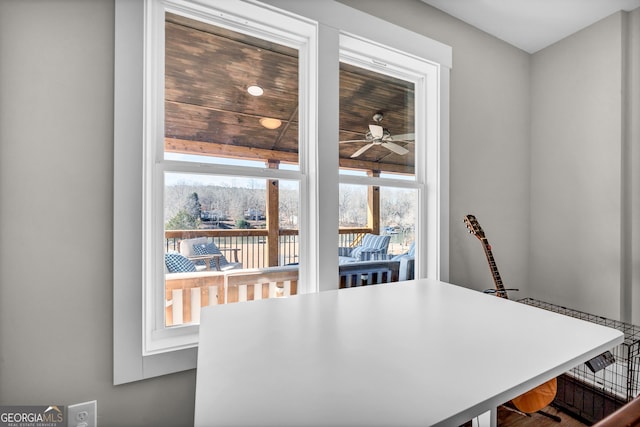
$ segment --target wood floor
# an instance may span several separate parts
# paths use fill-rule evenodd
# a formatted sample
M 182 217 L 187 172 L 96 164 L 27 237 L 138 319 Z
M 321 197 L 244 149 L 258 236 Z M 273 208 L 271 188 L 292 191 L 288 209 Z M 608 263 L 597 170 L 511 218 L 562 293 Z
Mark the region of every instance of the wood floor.
M 544 409 L 546 413 L 560 417 L 561 421 L 558 422 L 544 415 L 537 413 L 531 414 L 527 416 L 509 409 L 503 406 L 498 408 L 498 419 L 497 425 L 501 427 L 583 427 L 588 425 L 581 422 L 573 418 L 568 414 L 550 406 Z

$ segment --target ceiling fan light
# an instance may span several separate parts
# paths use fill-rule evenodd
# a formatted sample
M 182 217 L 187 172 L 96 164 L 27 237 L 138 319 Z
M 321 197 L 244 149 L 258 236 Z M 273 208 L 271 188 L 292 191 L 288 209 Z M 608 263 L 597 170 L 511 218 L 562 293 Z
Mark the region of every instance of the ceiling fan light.
M 252 85 L 247 88 L 248 93 L 253 96 L 259 96 L 263 95 L 264 91 L 260 86 L 256 85 Z
M 261 118 L 259 121 L 262 126 L 266 128 L 271 130 L 276 129 L 280 127 L 282 123 L 281 120 L 273 118 L 268 118 L 264 117 L 266 118 Z
M 369 127 L 370 132 L 372 135 L 373 139 L 379 139 L 383 138 L 384 134 L 384 130 L 382 126 L 370 124 Z

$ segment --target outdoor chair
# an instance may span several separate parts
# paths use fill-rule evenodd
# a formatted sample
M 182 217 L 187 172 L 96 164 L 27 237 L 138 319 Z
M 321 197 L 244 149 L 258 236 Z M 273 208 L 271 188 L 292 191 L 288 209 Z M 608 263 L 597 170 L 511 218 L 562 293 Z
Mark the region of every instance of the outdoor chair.
M 180 241 L 180 253 L 187 258 L 192 260 L 198 270 L 204 270 L 202 269 L 224 271 L 235 269 L 241 269 L 243 264 L 238 261 L 238 252 L 240 249 L 236 248 L 222 249 L 225 251 L 231 251 L 233 256 L 233 262 L 228 261 L 222 252 L 215 243 L 211 242 L 207 237 L 198 237 L 200 238 L 185 239 Z M 207 259 L 207 255 L 216 256 Z
M 415 242 L 416 241 L 412 242 L 408 251 L 402 254 L 394 256 L 391 260 L 400 261 L 399 277 L 399 281 L 410 280 L 414 279 L 415 253 Z
M 196 265 L 190 260 L 186 257 L 179 253 L 172 252 L 168 253 L 165 253 L 165 272 L 170 273 L 195 272 L 197 271 Z
M 354 247 L 339 247 L 339 263 L 342 264 L 351 262 L 375 260 L 385 260 L 387 257 L 387 252 L 391 236 L 387 235 L 378 235 L 367 233 L 363 237 L 359 245 Z

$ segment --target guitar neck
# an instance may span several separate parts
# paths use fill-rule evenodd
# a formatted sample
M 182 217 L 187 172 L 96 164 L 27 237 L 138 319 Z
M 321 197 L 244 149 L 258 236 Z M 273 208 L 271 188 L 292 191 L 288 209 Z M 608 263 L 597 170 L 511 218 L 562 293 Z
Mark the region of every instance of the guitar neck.
M 483 238 L 482 241 L 485 254 L 491 271 L 495 286 L 497 296 L 508 299 L 507 293 L 502 282 L 502 280 L 495 261 L 492 252 L 491 247 L 486 238 Z

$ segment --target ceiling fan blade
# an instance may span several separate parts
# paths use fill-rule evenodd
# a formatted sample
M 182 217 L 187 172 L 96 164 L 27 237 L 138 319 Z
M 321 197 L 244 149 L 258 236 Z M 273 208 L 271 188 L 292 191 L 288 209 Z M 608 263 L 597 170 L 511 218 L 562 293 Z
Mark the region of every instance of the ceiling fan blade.
M 406 133 L 408 134 L 392 135 L 392 140 L 397 141 L 401 141 L 414 142 L 415 140 L 415 134 L 413 133 Z
M 397 154 L 401 155 L 405 155 L 410 151 L 405 148 L 399 145 L 392 142 L 383 142 L 381 145 L 392 151 Z
M 365 139 L 359 139 L 357 140 L 349 140 L 339 141 L 340 144 L 344 143 L 361 142 L 367 142 L 367 140 Z
M 359 156 L 376 144 L 372 143 L 369 143 L 358 150 L 349 157 L 354 158 L 355 158 Z
M 370 124 L 369 127 L 373 139 L 381 139 L 384 135 L 384 130 L 383 126 Z

